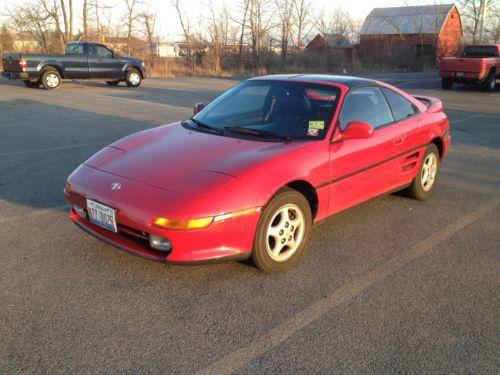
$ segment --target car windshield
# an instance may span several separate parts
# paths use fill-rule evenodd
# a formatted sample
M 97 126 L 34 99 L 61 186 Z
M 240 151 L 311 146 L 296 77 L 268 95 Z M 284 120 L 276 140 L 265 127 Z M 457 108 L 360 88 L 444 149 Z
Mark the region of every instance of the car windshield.
M 206 131 L 210 129 L 212 133 L 217 133 L 232 137 L 258 138 L 271 141 L 314 140 L 323 139 L 326 134 L 336 107 L 340 90 L 332 86 L 302 82 L 295 82 L 272 80 L 249 80 L 237 85 L 219 97 L 191 119 L 200 131 Z

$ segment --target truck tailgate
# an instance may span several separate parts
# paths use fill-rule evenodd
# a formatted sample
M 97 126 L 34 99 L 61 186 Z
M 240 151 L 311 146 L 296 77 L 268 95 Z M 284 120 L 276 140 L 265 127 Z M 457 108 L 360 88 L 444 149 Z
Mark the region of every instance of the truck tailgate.
M 483 59 L 479 58 L 442 58 L 440 65 L 440 71 L 463 72 L 480 72 L 484 66 Z
M 5 72 L 21 72 L 21 68 L 19 62 L 19 58 L 22 56 L 19 54 L 6 54 L 2 56 L 2 60 L 3 70 Z

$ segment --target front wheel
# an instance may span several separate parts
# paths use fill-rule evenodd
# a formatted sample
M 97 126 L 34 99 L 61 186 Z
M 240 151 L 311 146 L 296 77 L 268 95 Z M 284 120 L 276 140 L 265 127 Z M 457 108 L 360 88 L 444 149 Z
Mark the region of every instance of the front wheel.
M 264 210 L 260 219 L 257 229 L 254 241 L 254 248 L 252 254 L 252 259 L 256 266 L 262 271 L 269 273 L 276 273 L 285 271 L 293 267 L 297 262 L 306 245 L 311 231 L 312 223 L 312 215 L 310 205 L 304 196 L 295 190 L 286 188 L 273 197 Z
M 449 78 L 442 78 L 441 83 L 442 89 L 446 90 L 450 90 L 451 89 L 453 85 L 453 81 Z
M 54 70 L 48 70 L 43 72 L 41 79 L 41 83 L 45 90 L 51 90 L 56 89 L 60 87 L 62 81 L 59 72 L 58 72 Z
M 139 87 L 142 81 L 142 77 L 139 71 L 136 69 L 130 68 L 132 69 L 127 70 L 126 74 L 125 79 L 127 86 L 132 87 Z
M 435 144 L 431 143 L 427 148 L 417 175 L 408 189 L 409 196 L 419 200 L 426 200 L 430 195 L 435 186 L 439 170 L 440 157 L 438 149 Z

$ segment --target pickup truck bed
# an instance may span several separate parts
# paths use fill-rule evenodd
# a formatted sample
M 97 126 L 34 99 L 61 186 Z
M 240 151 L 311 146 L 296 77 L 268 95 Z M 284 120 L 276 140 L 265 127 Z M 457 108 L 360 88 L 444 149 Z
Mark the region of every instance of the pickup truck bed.
M 129 87 L 138 87 L 146 74 L 143 61 L 138 59 L 119 56 L 104 45 L 93 43 L 80 42 L 68 44 L 65 55 L 25 54 L 3 54 L 2 59 L 3 69 L 2 76 L 11 79 L 23 80 L 27 87 L 37 87 L 41 85 L 46 89 L 54 89 L 59 87 L 63 79 L 78 80 L 100 80 L 105 81 L 113 87 L 123 80 Z
M 440 73 L 442 80 L 442 88 L 446 90 L 451 89 L 454 83 L 462 83 L 469 84 L 471 83 L 480 84 L 484 90 L 490 91 L 496 88 L 496 79 L 500 77 L 500 45 L 471 45 L 465 47 L 461 57 L 457 58 L 443 58 L 440 63 Z

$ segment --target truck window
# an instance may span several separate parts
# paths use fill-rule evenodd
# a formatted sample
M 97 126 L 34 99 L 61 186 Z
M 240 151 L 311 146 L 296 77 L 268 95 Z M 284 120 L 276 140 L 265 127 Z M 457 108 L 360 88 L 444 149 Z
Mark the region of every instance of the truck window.
M 84 46 L 80 44 L 68 44 L 66 48 L 66 55 L 84 55 Z
M 494 57 L 498 56 L 498 52 L 496 46 L 491 46 L 478 45 L 474 46 L 469 46 L 465 47 L 463 52 L 462 57 Z
M 103 46 L 97 45 L 95 47 L 97 51 L 97 55 L 103 58 L 113 58 L 113 52 L 107 48 Z

